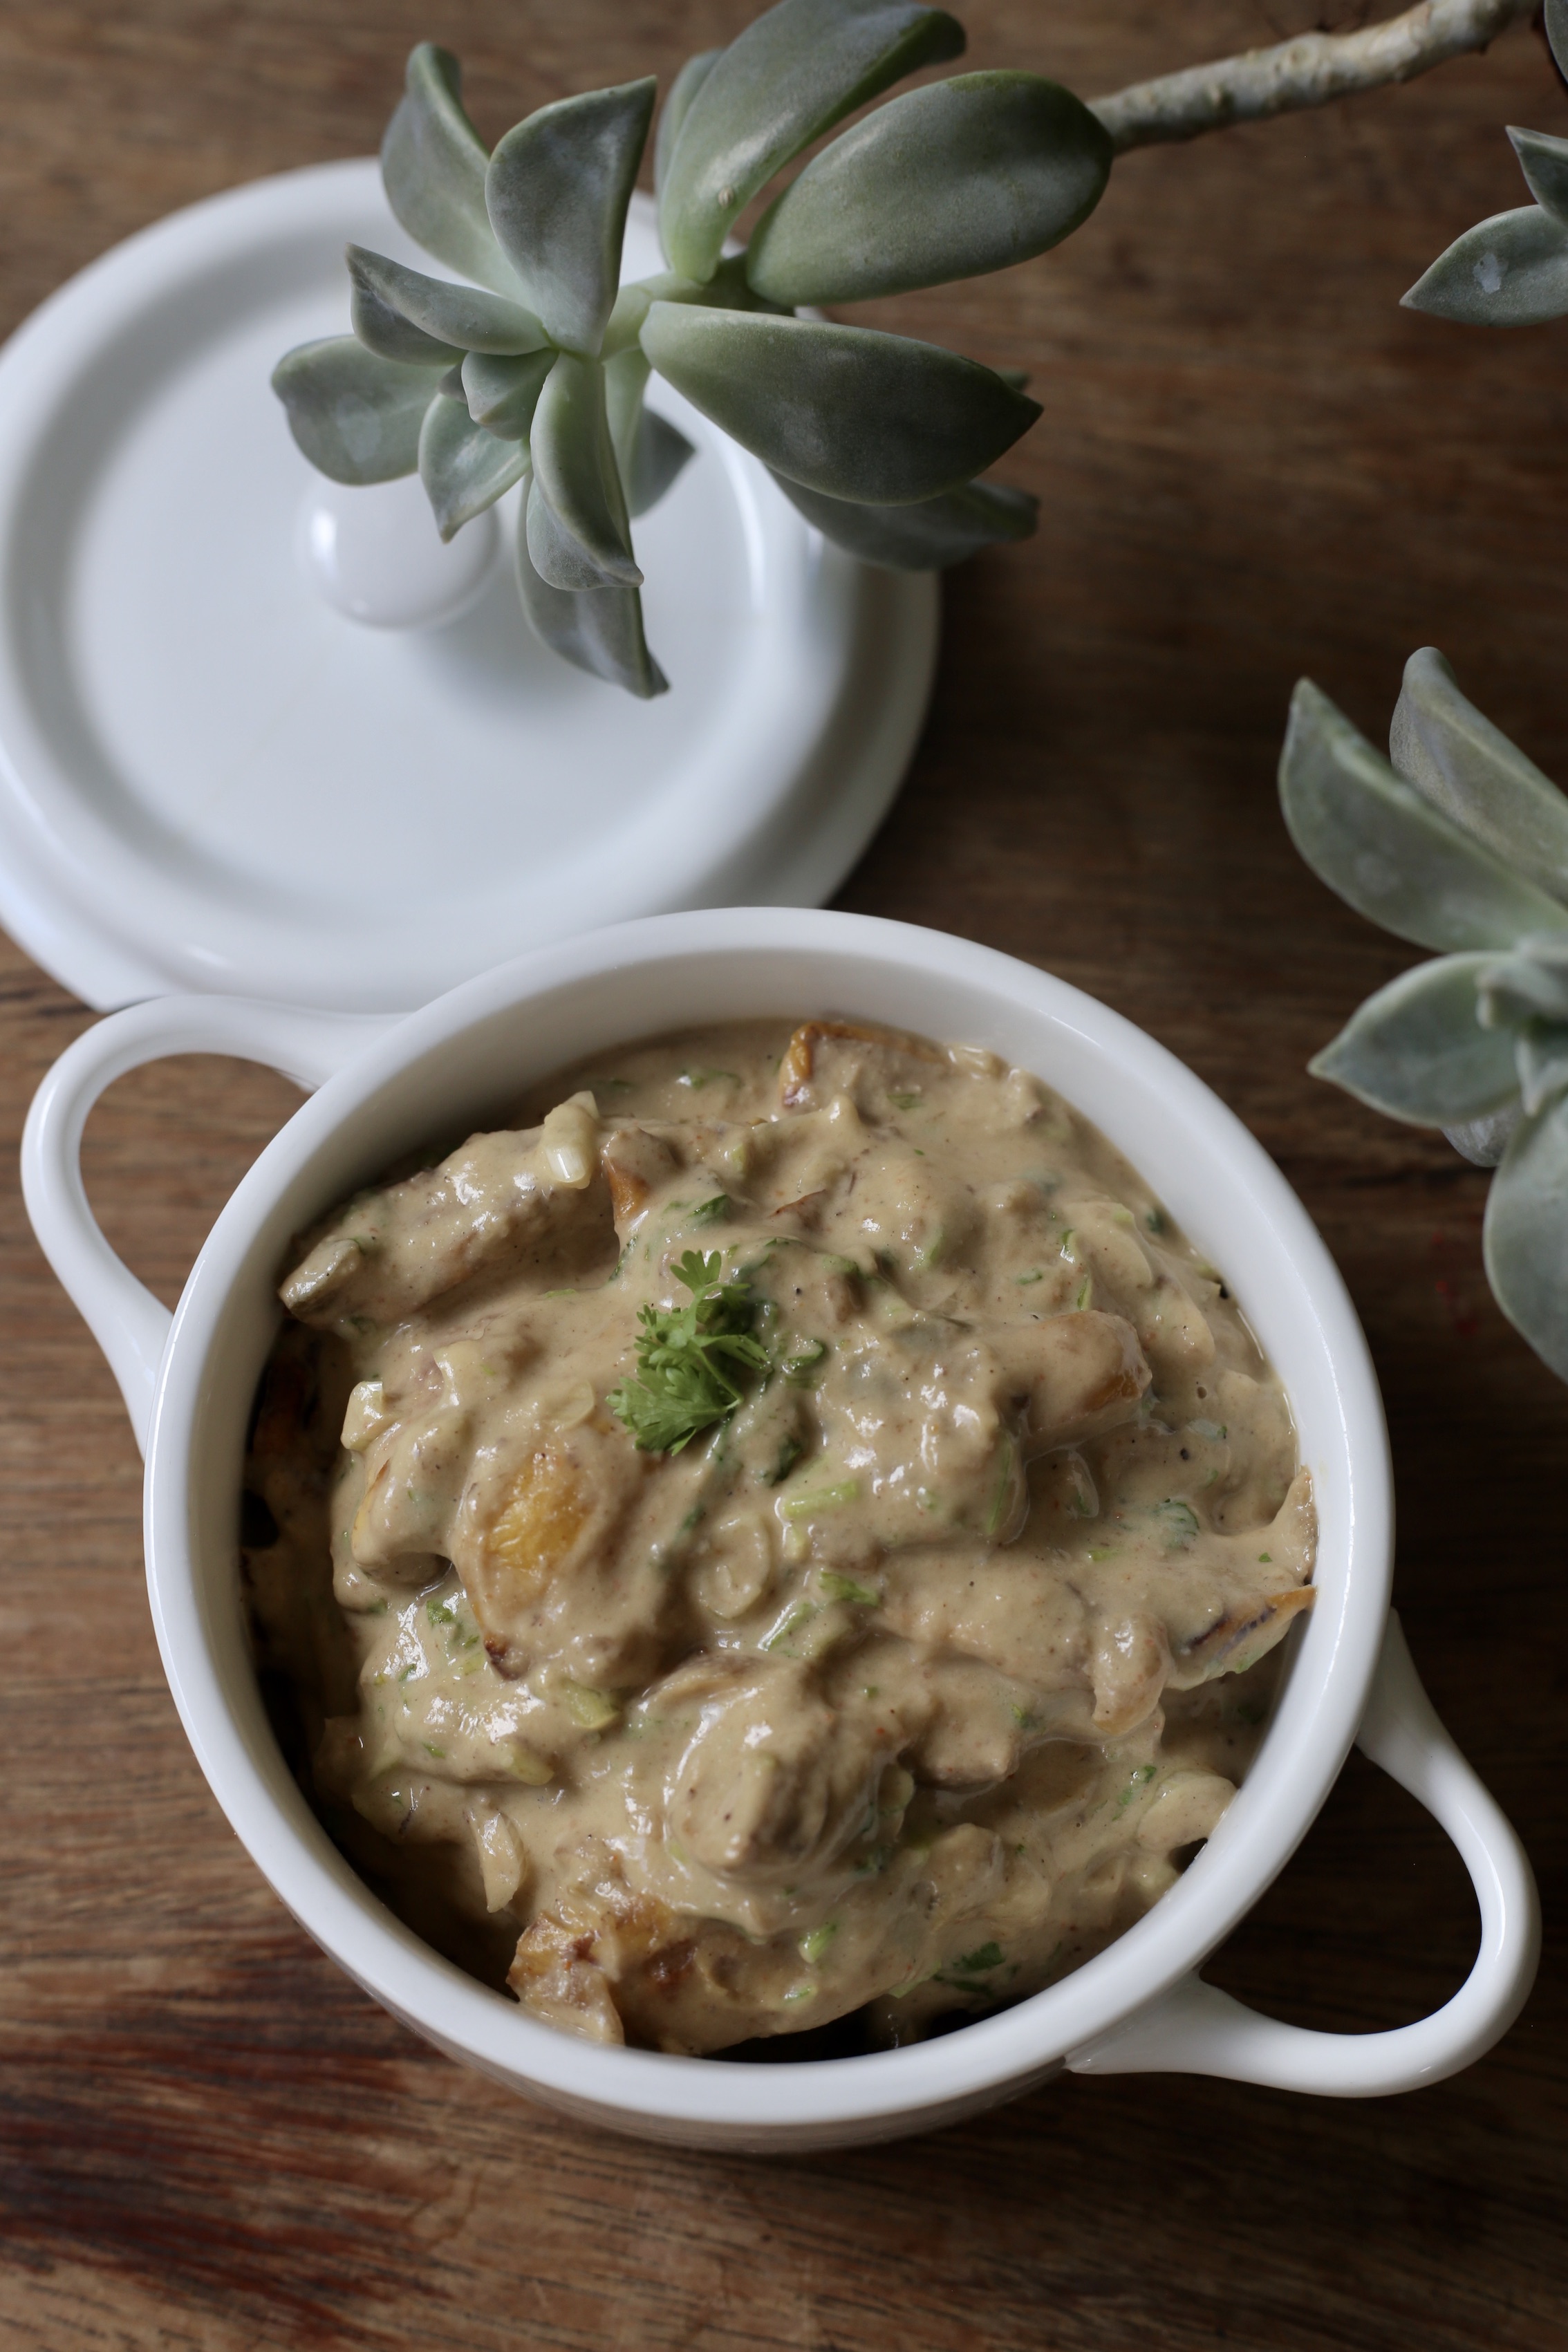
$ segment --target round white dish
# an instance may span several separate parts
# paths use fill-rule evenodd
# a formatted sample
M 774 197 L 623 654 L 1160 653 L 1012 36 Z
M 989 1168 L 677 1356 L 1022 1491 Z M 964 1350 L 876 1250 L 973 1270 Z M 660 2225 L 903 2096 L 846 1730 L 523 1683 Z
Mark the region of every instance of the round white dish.
M 391 217 L 373 158 L 258 181 L 176 213 L 106 254 L 47 301 L 0 352 L 0 921 L 57 978 L 99 1008 L 178 988 L 355 1010 L 406 1010 L 522 949 L 612 920 L 695 904 L 814 902 L 830 894 L 860 853 L 900 782 L 923 716 L 934 667 L 940 593 L 933 576 L 878 572 L 824 543 L 752 458 L 656 379 L 652 401 L 695 442 L 699 454 L 637 531 L 650 639 L 672 689 L 648 705 L 563 664 L 528 632 L 507 561 L 495 564 L 475 604 L 441 629 L 367 628 L 331 604 L 299 557 L 298 515 L 316 477 L 294 445 L 268 381 L 275 361 L 297 341 L 348 330 L 347 240 L 430 267 Z M 650 203 L 636 197 L 627 228 L 626 275 L 660 268 Z M 489 522 L 461 533 L 447 559 L 459 571 L 483 551 Z M 396 483 L 344 494 L 399 509 L 411 486 Z M 509 547 L 518 493 L 499 510 Z
M 230 1822 L 294 1916 L 364 1989 L 444 2050 L 523 2093 L 587 2120 L 660 2139 L 761 2152 L 852 2143 L 932 2127 L 1014 2095 L 1060 2071 L 1184 2070 L 1345 2096 L 1403 2090 L 1448 2074 L 1486 2050 L 1517 2013 L 1534 1975 L 1539 1924 L 1531 1871 L 1511 1830 L 1436 1722 L 1389 1611 L 1393 1502 L 1384 1413 L 1363 1338 L 1336 1268 L 1300 1202 L 1258 1143 L 1205 1086 L 1143 1033 L 1058 980 L 959 940 L 842 913 L 728 909 L 647 920 L 555 945 L 479 978 L 398 1024 L 355 1021 L 211 997 L 139 1005 L 103 1023 L 72 1045 L 39 1089 L 23 1148 L 26 1204 L 45 1250 L 114 1366 L 146 1455 L 145 1541 L 151 1597 L 164 1666 L 196 1756 Z M 1111 1138 L 1226 1272 L 1292 1398 L 1321 1519 L 1317 1591 L 1255 1768 L 1208 1845 L 1154 1910 L 1100 1957 L 1030 2000 L 923 2044 L 866 2057 L 764 2065 L 604 2048 L 556 2033 L 437 1956 L 384 1907 L 333 1847 L 290 1777 L 269 1728 L 249 1659 L 237 1572 L 237 1505 L 247 1415 L 280 1314 L 273 1288 L 294 1232 L 413 1146 L 480 1124 L 532 1078 L 594 1049 L 698 1020 L 834 1009 L 985 1046 L 1046 1077 Z M 1265 2019 L 1202 1982 L 1198 1967 L 1285 1864 L 1357 1739 L 1441 1821 L 1470 1870 L 1481 1910 L 1482 1945 L 1470 1979 L 1445 2008 L 1418 2024 L 1363 2036 L 1315 2033 Z M 197 1048 L 269 1062 L 318 1091 L 262 1154 L 218 1219 L 172 1318 L 110 1253 L 88 1210 L 77 1161 L 83 1122 L 102 1087 L 138 1062 Z

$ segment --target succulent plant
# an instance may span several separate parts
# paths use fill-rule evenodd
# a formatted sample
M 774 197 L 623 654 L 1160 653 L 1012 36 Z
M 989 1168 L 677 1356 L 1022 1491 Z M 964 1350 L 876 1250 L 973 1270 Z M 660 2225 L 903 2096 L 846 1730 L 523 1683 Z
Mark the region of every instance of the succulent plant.
M 1483 220 L 1450 245 L 1402 299 L 1405 307 L 1466 324 L 1515 326 L 1539 323 L 1568 314 L 1568 141 L 1512 126 L 1508 131 L 1534 203 Z M 1559 71 L 1568 78 L 1568 0 L 1544 0 L 1544 30 Z
M 419 471 L 446 539 L 518 484 L 523 488 L 516 561 L 523 608 L 537 635 L 569 660 L 645 698 L 667 684 L 645 641 L 630 523 L 668 488 L 692 450 L 643 400 L 652 370 L 757 457 L 814 526 L 862 559 L 900 569 L 932 569 L 1034 530 L 1035 500 L 978 478 L 1041 414 L 1016 380 L 928 342 L 799 313 L 1000 269 L 1051 247 L 1088 217 L 1107 184 L 1112 142 L 1098 118 L 1067 89 L 1030 73 L 989 70 L 937 80 L 888 101 L 832 141 L 771 201 L 742 252 L 726 250 L 742 211 L 822 134 L 914 69 L 955 58 L 965 38 L 953 16 L 914 0 L 781 0 L 726 48 L 692 58 L 674 80 L 658 130 L 655 183 L 667 273 L 619 287 L 624 222 L 655 110 L 651 79 L 563 100 L 531 114 L 488 153 L 462 108 L 458 61 L 428 44 L 416 48 L 381 152 L 384 186 L 395 217 L 462 285 L 351 247 L 352 332 L 289 352 L 272 378 L 300 446 L 333 480 L 365 485 Z
M 1352 907 L 1396 935 L 1439 952 L 1373 996 L 1310 1066 L 1377 1109 L 1414 1124 L 1440 1128 L 1468 1159 L 1497 1169 L 1487 1203 L 1483 1242 L 1488 1279 L 1504 1311 L 1554 1373 L 1568 1381 L 1568 798 L 1461 695 L 1450 667 L 1433 647 L 1411 656 L 1391 728 L 1391 759 L 1384 759 L 1312 683 L 1297 686 L 1279 773 L 1282 807 L 1294 844 L 1321 878 Z

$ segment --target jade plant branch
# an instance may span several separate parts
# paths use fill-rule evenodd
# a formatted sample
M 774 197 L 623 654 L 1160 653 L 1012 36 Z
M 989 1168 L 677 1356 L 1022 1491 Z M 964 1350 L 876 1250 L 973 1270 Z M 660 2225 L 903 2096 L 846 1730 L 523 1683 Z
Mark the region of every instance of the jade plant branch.
M 1342 97 L 1414 79 L 1459 55 L 1486 47 L 1499 33 L 1533 15 L 1537 0 L 1424 0 L 1394 17 L 1346 34 L 1310 32 L 1271 46 L 1142 82 L 1089 103 L 1110 133 L 1117 154 L 1148 144 L 1185 141 L 1236 123 L 1319 107 Z
M 1016 378 L 936 345 L 822 316 L 825 310 L 980 276 L 1047 253 L 1093 213 L 1118 152 L 1405 79 L 1493 37 L 1531 0 L 1432 0 L 1361 33 L 1314 36 L 1139 86 L 1088 107 L 1066 88 L 1032 73 L 990 68 L 925 83 L 851 119 L 915 71 L 960 58 L 964 27 L 931 0 L 777 0 L 725 48 L 689 58 L 668 92 L 654 141 L 657 213 L 667 268 L 630 285 L 620 283 L 626 208 L 656 116 L 652 78 L 553 101 L 488 148 L 463 109 L 458 61 L 428 43 L 416 49 L 381 157 L 388 205 L 405 234 L 463 283 L 351 247 L 351 332 L 295 348 L 272 376 L 302 453 L 333 480 L 366 487 L 418 471 L 444 540 L 515 489 L 517 582 L 527 622 L 564 659 L 646 699 L 667 687 L 645 635 L 631 524 L 669 489 L 693 449 L 644 399 L 655 374 L 763 464 L 815 530 L 857 558 L 896 569 L 933 570 L 1035 529 L 1036 499 L 987 476 L 1042 412 Z M 1522 231 L 1554 294 L 1562 259 L 1557 159 L 1550 157 L 1549 218 Z M 752 198 L 777 187 L 742 249 L 734 230 Z

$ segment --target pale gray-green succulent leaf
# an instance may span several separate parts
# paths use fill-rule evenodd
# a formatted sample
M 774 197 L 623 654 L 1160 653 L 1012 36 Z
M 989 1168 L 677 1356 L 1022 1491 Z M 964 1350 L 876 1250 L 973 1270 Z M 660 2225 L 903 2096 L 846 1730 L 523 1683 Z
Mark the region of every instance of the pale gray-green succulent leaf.
M 1402 298 L 1403 306 L 1460 323 L 1509 327 L 1542 323 L 1568 312 L 1568 227 L 1533 204 L 1485 220 L 1456 240 Z
M 1363 1004 L 1337 1037 L 1309 1066 L 1313 1076 L 1331 1081 L 1380 1111 L 1414 1124 L 1445 1128 L 1497 1112 L 1519 1093 L 1514 1039 L 1509 1032 L 1482 1028 L 1478 1018 L 1479 979 L 1491 959 L 1483 952 L 1441 958 L 1402 975 Z
M 697 452 L 694 446 L 679 428 L 646 404 L 640 412 L 637 436 L 625 480 L 628 510 L 633 519 L 646 513 L 659 502 Z
M 668 691 L 668 680 L 649 653 L 645 637 L 639 593 L 637 588 L 616 583 L 575 593 L 560 590 L 541 577 L 530 558 L 525 520 L 529 500 L 526 495 L 516 543 L 518 583 L 525 616 L 540 639 L 568 662 L 644 699 Z
M 553 589 L 575 593 L 614 583 L 611 576 L 583 548 L 561 522 L 542 492 L 536 475 L 531 478 L 527 491 L 523 531 L 532 569 Z
M 1553 58 L 1561 72 L 1568 78 L 1568 0 L 1544 0 L 1544 30 Z
M 1391 725 L 1390 751 L 1394 766 L 1422 795 L 1528 879 L 1568 903 L 1568 798 L 1461 694 L 1449 664 L 1435 647 L 1424 647 L 1410 656 Z
M 606 416 L 616 465 L 623 485 L 627 483 L 636 448 L 646 389 L 651 371 L 650 363 L 637 343 L 603 361 Z
M 1500 1164 L 1523 1114 L 1522 1103 L 1517 1098 L 1503 1109 L 1445 1128 L 1445 1137 L 1460 1155 L 1475 1166 L 1491 1169 Z
M 1004 383 L 994 372 L 942 348 L 872 330 L 657 301 L 642 329 L 642 346 L 656 368 L 704 414 L 779 474 L 828 496 L 869 504 L 904 505 L 955 488 L 994 462 L 1041 414 L 1039 405 Z
M 1568 141 L 1527 129 L 1510 127 L 1508 134 L 1518 156 L 1526 182 L 1538 205 L 1561 225 L 1568 228 Z
M 696 452 L 690 441 L 672 425 L 645 405 L 644 395 L 651 366 L 638 346 L 633 346 L 605 363 L 606 410 L 616 466 L 625 491 L 628 514 L 634 520 L 658 503 Z
M 356 296 L 362 290 L 458 358 L 468 351 L 514 356 L 549 348 L 549 341 L 539 320 L 518 303 L 484 289 L 437 278 L 352 244 L 347 249 L 348 268 Z
M 1408 784 L 1312 683 L 1303 678 L 1295 690 L 1279 769 L 1280 799 L 1286 824 L 1298 850 L 1321 878 L 1358 911 L 1398 936 L 1439 952 L 1510 948 L 1530 934 L 1568 931 L 1568 912 L 1467 834 Z
M 1568 1091 L 1568 1024 L 1538 1022 L 1530 1024 L 1517 1039 L 1517 1063 L 1524 1112 L 1531 1117 L 1537 1116 L 1546 1104 Z
M 617 293 L 626 212 L 650 122 L 657 84 L 649 79 L 561 100 L 539 110 L 502 138 L 490 159 L 486 192 L 490 224 L 530 302 L 553 341 L 578 356 L 596 356 Z
M 1480 1018 L 1488 1026 L 1514 1027 L 1537 1020 L 1568 1024 L 1568 940 L 1549 936 L 1522 940 L 1513 954 L 1488 959 L 1479 984 Z
M 651 304 L 658 299 L 744 310 L 767 310 L 773 308 L 753 293 L 744 278 L 744 254 L 739 254 L 722 261 L 710 280 L 702 284 L 670 270 L 621 286 L 605 335 L 599 354 L 606 362 L 622 352 L 638 347 L 640 334 Z
M 353 277 L 351 262 L 350 322 L 356 339 L 376 356 L 405 365 L 451 367 L 461 361 L 461 348 L 447 344 L 414 325 L 369 285 Z
M 473 421 L 463 400 L 441 395 L 431 404 L 421 432 L 418 453 L 419 471 L 443 541 L 450 541 L 462 526 L 497 501 L 528 470 L 528 446 L 496 437 Z
M 345 484 L 368 485 L 408 476 L 417 468 L 421 425 L 437 392 L 445 363 L 414 368 L 373 354 L 353 335 L 311 341 L 287 352 L 272 373 L 271 386 L 283 404 L 295 441 L 310 462 L 331 478 Z
M 671 157 L 684 121 L 692 100 L 707 79 L 723 50 L 717 48 L 692 57 L 679 68 L 658 121 L 655 145 L 655 204 L 660 201 Z
M 721 53 L 689 101 L 668 161 L 658 205 L 661 239 L 673 268 L 700 281 L 710 277 L 734 219 L 775 173 L 838 121 L 910 72 L 962 54 L 963 28 L 946 12 L 905 0 L 779 0 Z
M 1521 1121 L 1489 1189 L 1483 1230 L 1485 1265 L 1490 1286 L 1505 1314 L 1555 1374 L 1568 1381 L 1568 1099 L 1559 1098 L 1538 1115 Z
M 513 358 L 470 352 L 463 362 L 459 384 L 473 421 L 504 440 L 527 441 L 540 394 L 557 356 L 552 346 Z
M 517 294 L 516 284 L 490 227 L 484 196 L 489 154 L 461 105 L 459 62 L 448 53 L 426 42 L 412 51 L 406 70 L 405 94 L 390 122 L 381 148 L 382 177 L 390 205 L 400 224 L 424 248 L 450 268 L 502 293 Z
M 753 289 L 784 306 L 850 302 L 995 271 L 1042 253 L 1074 231 L 1095 207 L 1108 181 L 1113 152 L 1110 136 L 1096 116 L 1068 90 L 1030 73 L 990 70 L 940 81 L 894 99 L 831 142 L 779 196 L 759 224 L 747 247 L 747 277 Z
M 863 561 L 883 568 L 902 571 L 936 571 L 962 562 L 985 545 L 1026 538 L 1036 530 L 1038 500 L 1028 492 L 1001 485 L 973 482 L 928 500 L 896 506 L 875 506 L 828 498 L 775 473 L 773 479 L 804 516 L 829 540 Z
M 530 436 L 533 480 L 528 501 L 526 536 L 534 567 L 550 585 L 569 591 L 610 582 L 636 587 L 643 577 L 633 558 L 627 513 L 608 421 L 605 368 L 598 362 L 562 354 L 542 389 Z

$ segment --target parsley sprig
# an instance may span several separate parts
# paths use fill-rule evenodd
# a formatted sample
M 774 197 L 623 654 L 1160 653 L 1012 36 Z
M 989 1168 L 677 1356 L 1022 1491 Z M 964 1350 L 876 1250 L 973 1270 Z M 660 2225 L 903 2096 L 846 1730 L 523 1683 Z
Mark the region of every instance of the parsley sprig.
M 742 1401 L 743 1391 L 732 1370 L 765 1371 L 771 1360 L 752 1329 L 757 1302 L 744 1281 L 724 1281 L 722 1254 L 688 1251 L 673 1268 L 676 1277 L 692 1295 L 688 1304 L 671 1309 L 645 1305 L 638 1317 L 642 1328 L 637 1345 L 638 1378 L 621 1382 L 607 1400 L 642 1451 L 677 1454 L 703 1429 L 728 1419 Z

